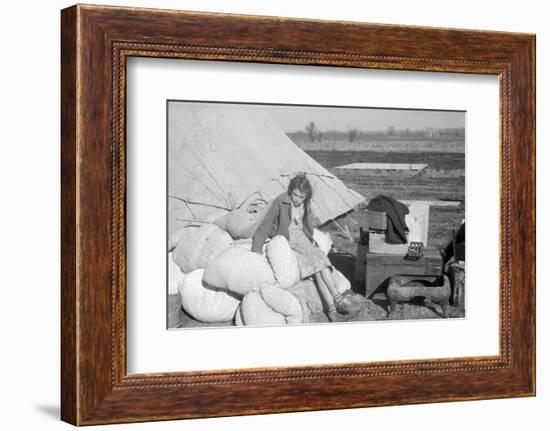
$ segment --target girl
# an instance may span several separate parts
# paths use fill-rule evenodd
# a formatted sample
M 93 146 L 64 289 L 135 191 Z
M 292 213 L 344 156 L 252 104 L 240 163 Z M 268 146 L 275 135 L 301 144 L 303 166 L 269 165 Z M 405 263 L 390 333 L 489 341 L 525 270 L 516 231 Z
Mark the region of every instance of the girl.
M 275 199 L 253 236 L 252 251 L 260 253 L 266 237 L 272 237 L 278 235 L 282 235 L 286 237 L 292 250 L 295 252 L 300 272 L 300 278 L 303 279 L 312 275 L 314 276 L 320 296 L 327 305 L 327 316 L 330 322 L 340 320 L 337 312 L 348 313 L 348 301 L 344 301 L 344 296 L 337 290 L 332 271 L 333 267 L 330 261 L 323 251 L 317 247 L 313 239 L 313 231 L 310 206 L 312 197 L 312 187 L 305 174 L 297 174 L 289 183 L 288 190 Z

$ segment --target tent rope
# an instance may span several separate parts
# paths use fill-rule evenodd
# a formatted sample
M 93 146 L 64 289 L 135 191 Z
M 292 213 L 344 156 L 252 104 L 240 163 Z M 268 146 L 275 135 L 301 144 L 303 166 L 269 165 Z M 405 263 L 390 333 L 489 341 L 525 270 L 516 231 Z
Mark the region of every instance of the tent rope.
M 189 203 L 186 200 L 184 201 L 189 210 L 191 214 L 195 219 L 196 215 L 193 210 Z
M 254 191 L 244 198 L 244 199 L 240 204 L 236 206 L 236 209 L 240 209 L 244 204 L 244 203 L 248 202 L 250 198 L 256 194 L 260 197 L 258 198 L 257 198 L 253 201 L 250 203 L 254 203 L 259 200 L 267 204 L 268 202 L 263 196 L 260 191 Z
M 322 174 L 313 172 L 299 171 L 297 172 L 283 173 L 279 175 L 282 176 L 293 176 L 297 174 L 302 173 L 308 175 L 319 177 L 324 177 L 332 179 L 333 179 L 337 178 L 333 175 Z
M 213 223 L 209 221 L 192 218 L 181 218 L 177 217 L 176 220 L 181 221 L 189 222 L 194 223 L 208 224 Z
M 200 205 L 207 206 L 215 208 L 222 209 L 227 211 L 231 211 L 231 209 L 229 208 L 214 204 L 201 202 L 193 201 L 176 196 L 172 195 L 169 195 L 170 198 L 176 199 L 184 202 L 187 204 Z

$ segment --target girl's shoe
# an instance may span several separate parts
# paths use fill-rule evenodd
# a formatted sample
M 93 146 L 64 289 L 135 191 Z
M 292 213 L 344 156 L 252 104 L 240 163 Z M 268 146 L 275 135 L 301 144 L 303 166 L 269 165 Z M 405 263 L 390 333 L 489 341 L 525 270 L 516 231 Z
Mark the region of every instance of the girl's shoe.
M 347 320 L 346 318 L 336 311 L 330 311 L 326 313 L 328 319 L 330 323 L 339 322 L 346 322 Z
M 343 295 L 339 301 L 335 303 L 336 309 L 339 313 L 346 314 L 355 314 L 361 311 L 362 305 L 364 301 L 361 295 L 355 294 L 347 294 Z

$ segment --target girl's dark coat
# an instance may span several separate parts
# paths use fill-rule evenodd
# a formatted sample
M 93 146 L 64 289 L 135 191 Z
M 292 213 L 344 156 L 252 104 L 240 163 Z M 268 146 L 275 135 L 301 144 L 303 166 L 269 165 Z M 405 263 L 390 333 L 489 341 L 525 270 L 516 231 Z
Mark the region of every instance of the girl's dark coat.
M 285 192 L 275 198 L 271 205 L 262 222 L 257 229 L 253 237 L 252 248 L 253 252 L 261 253 L 262 248 L 266 238 L 271 238 L 277 235 L 282 235 L 289 239 L 289 228 L 291 221 L 291 197 Z M 313 223 L 310 205 L 304 202 L 305 207 L 303 223 L 303 230 L 307 237 L 313 242 Z

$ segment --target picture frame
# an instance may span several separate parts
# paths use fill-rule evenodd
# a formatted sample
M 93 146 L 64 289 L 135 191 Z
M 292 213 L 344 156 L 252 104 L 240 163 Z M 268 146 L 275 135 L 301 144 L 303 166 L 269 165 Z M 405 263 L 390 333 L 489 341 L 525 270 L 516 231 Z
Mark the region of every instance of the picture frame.
M 84 425 L 407 404 L 526 396 L 535 396 L 535 35 L 523 34 L 355 23 L 84 5 L 77 5 L 61 11 L 61 419 L 75 425 Z M 373 69 L 486 74 L 499 76 L 500 134 L 500 353 L 495 356 L 280 367 L 135 374 L 126 373 L 126 126 L 126 59 L 137 56 L 144 57 L 360 68 Z

